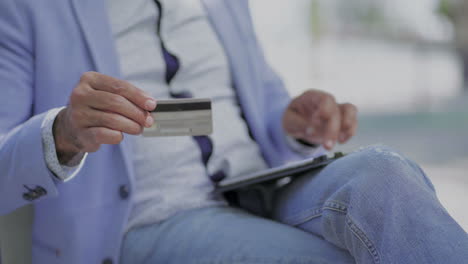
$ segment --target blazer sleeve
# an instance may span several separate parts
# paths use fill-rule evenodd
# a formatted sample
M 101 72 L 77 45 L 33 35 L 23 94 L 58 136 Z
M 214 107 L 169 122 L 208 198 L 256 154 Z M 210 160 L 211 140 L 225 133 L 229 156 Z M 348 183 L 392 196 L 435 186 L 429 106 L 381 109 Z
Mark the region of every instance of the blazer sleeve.
M 291 100 L 291 97 L 288 92 L 282 79 L 272 68 L 265 57 L 263 50 L 256 36 L 250 11 L 248 1 L 243 1 L 248 14 L 249 25 L 251 33 L 254 39 L 257 60 L 261 72 L 263 95 L 265 95 L 265 103 L 262 105 L 266 108 L 262 110 L 266 124 L 269 143 L 274 149 L 274 153 L 270 153 L 269 161 L 271 166 L 278 166 L 291 161 L 312 157 L 316 157 L 326 153 L 325 149 L 320 146 L 313 151 L 298 151 L 288 140 L 288 136 L 285 131 L 282 124 L 282 117 Z
M 52 174 L 47 167 L 44 158 L 41 133 L 41 126 L 46 113 L 32 116 L 34 101 L 34 52 L 32 48 L 34 34 L 26 11 L 21 5 L 23 1 L 13 0 L 1 0 L 0 5 L 0 215 L 6 214 L 23 205 L 41 200 L 45 197 L 57 195 L 56 183 L 53 179 Z
M 266 115 L 265 119 L 269 137 L 271 143 L 276 149 L 277 157 L 271 161 L 273 161 L 273 166 L 277 166 L 290 161 L 300 160 L 306 158 L 317 157 L 326 154 L 326 150 L 321 146 L 314 148 L 309 148 L 304 146 L 301 148 L 291 142 L 291 138 L 286 133 L 282 124 L 282 118 L 284 113 L 290 102 L 291 98 L 287 92 L 284 84 L 280 77 L 274 72 L 268 64 L 265 59 L 263 59 L 264 69 L 265 71 L 263 75 L 265 93 L 267 96 L 267 102 L 275 102 L 273 107 L 268 104 L 264 104 L 267 108 L 264 112 Z

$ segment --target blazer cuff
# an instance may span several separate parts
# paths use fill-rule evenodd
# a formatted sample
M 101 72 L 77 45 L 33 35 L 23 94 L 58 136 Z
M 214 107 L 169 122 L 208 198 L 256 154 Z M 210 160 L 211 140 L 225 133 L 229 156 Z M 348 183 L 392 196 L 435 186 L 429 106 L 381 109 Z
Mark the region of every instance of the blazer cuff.
M 59 108 L 55 108 L 48 111 L 41 125 L 41 132 L 44 155 L 47 167 L 57 179 L 63 182 L 67 182 L 73 178 L 78 174 L 82 167 L 86 159 L 88 153 L 80 153 L 72 160 L 78 160 L 73 164 L 62 165 L 58 160 L 53 132 L 53 125 L 56 118 L 58 114 L 64 107 Z
M 325 154 L 328 152 L 320 145 L 309 144 L 296 139 L 289 135 L 286 135 L 286 140 L 290 148 L 297 153 L 303 156 L 310 157 L 317 157 Z

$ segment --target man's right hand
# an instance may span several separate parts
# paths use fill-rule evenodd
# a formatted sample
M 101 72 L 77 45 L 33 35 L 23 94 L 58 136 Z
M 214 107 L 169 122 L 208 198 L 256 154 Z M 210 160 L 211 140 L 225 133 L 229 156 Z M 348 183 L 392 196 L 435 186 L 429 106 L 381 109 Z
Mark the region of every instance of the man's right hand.
M 146 93 L 125 81 L 94 72 L 88 72 L 83 74 L 78 85 L 73 90 L 69 101 L 69 105 L 58 114 L 54 124 L 53 130 L 58 158 L 61 164 L 68 164 L 72 158 L 81 153 L 97 151 L 102 144 L 119 144 L 123 139 L 123 133 L 135 135 L 140 134 L 144 127 L 150 127 L 154 121 L 148 111 L 154 110 L 156 106 L 156 101 Z

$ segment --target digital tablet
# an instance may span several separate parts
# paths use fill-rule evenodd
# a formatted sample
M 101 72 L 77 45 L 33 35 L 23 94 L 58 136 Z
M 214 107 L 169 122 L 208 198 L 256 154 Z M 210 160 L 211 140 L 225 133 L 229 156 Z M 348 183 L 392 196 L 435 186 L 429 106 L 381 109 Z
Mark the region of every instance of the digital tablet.
M 331 157 L 323 155 L 316 158 L 303 160 L 287 164 L 282 166 L 253 173 L 234 177 L 229 177 L 223 180 L 216 185 L 215 192 L 219 194 L 239 189 L 253 185 L 279 179 L 286 177 L 295 176 L 304 172 L 320 169 L 346 155 L 341 152 L 337 152 Z

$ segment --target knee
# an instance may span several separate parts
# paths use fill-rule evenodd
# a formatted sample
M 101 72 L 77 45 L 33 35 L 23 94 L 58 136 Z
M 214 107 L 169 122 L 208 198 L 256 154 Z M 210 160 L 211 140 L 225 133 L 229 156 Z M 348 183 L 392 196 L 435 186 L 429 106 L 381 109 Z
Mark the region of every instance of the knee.
M 350 155 L 355 155 L 360 167 L 366 169 L 371 170 L 375 173 L 382 174 L 388 174 L 385 172 L 397 172 L 406 169 L 408 166 L 408 160 L 401 154 L 397 151 L 387 146 L 383 145 L 375 145 L 362 148 L 356 152 L 355 152 Z
M 382 186 L 382 188 L 399 188 L 406 189 L 410 186 L 416 188 L 430 188 L 433 192 L 434 188 L 433 185 L 419 166 L 399 152 L 387 146 L 381 145 L 377 145 L 364 148 L 354 153 L 350 154 L 353 159 L 355 159 L 356 166 L 356 170 L 360 172 L 358 178 L 360 179 L 360 183 L 370 188 L 374 188 L 378 186 Z

